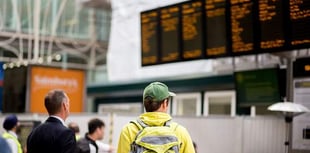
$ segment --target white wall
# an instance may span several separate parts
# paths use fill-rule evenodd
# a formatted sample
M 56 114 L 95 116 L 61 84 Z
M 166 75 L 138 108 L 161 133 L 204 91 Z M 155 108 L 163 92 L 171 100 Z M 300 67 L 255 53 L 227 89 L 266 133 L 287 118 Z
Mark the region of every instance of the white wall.
M 198 153 L 283 153 L 285 148 L 284 146 L 285 136 L 285 123 L 283 118 L 274 117 L 270 116 L 262 117 L 232 117 L 221 116 L 217 117 L 175 117 L 172 119 L 187 128 L 192 138 L 196 143 L 198 147 Z M 118 139 L 121 128 L 131 120 L 135 119 L 137 116 L 119 116 L 115 115 L 114 121 L 113 144 L 117 146 Z
M 283 118 L 270 116 L 260 117 L 239 117 L 218 116 L 214 117 L 175 117 L 172 119 L 187 128 L 192 138 L 196 143 L 198 147 L 198 153 L 283 153 L 285 148 L 284 146 L 285 136 L 285 123 Z M 107 143 L 111 142 L 113 146 L 117 147 L 120 132 L 124 125 L 137 118 L 137 116 L 133 116 L 112 114 L 71 114 L 69 118 L 66 121 L 67 124 L 72 121 L 77 122 L 80 127 L 82 136 L 87 130 L 87 122 L 94 117 L 102 119 L 106 123 L 105 136 L 103 142 Z M 39 120 L 44 122 L 47 117 L 46 115 L 24 115 L 18 115 L 19 120 Z M 0 119 L 1 125 L 5 116 L 1 114 Z M 4 132 L 1 127 L 0 133 Z
M 166 64 L 153 66 L 143 67 L 141 65 L 141 49 L 140 45 L 141 41 L 140 35 L 140 12 L 164 6 L 181 2 L 183 0 L 158 0 L 154 1 L 138 0 L 131 0 L 127 1 L 121 0 L 112 0 L 112 7 L 113 11 L 112 16 L 111 30 L 109 46 L 107 56 L 107 62 L 108 80 L 112 82 L 115 81 L 128 81 L 147 78 L 165 77 L 196 74 L 207 73 L 211 71 L 211 60 L 200 60 L 176 63 L 172 64 Z
M 98 118 L 104 121 L 106 126 L 105 131 L 104 139 L 102 141 L 106 143 L 110 143 L 108 142 L 111 141 L 111 136 L 110 138 L 111 132 L 111 115 L 109 114 L 72 114 L 66 119 L 65 124 L 67 125 L 71 122 L 75 122 L 79 125 L 80 131 L 81 136 L 84 137 L 85 133 L 88 132 L 88 126 L 87 124 L 90 119 L 94 118 Z M 40 114 L 17 114 L 18 119 L 21 121 L 41 121 L 41 123 L 45 122 L 45 121 L 48 117 L 48 115 Z M 0 125 L 1 123 L 0 133 L 1 135 L 4 131 L 4 129 L 2 127 L 3 122 L 6 115 L 5 113 L 4 115 L 0 115 Z

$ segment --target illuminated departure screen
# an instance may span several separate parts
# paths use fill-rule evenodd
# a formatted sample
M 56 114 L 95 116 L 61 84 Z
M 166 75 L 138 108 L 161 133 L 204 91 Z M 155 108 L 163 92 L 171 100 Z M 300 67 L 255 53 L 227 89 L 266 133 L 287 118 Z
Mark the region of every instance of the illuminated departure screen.
M 252 106 L 258 105 L 271 104 L 277 102 L 281 100 L 280 89 L 280 80 L 279 82 L 280 70 L 277 68 L 270 68 L 266 69 L 262 69 L 243 71 L 239 71 L 234 73 L 235 83 L 235 87 L 237 100 L 237 104 L 240 106 Z
M 230 12 L 231 14 L 230 18 L 231 20 L 231 31 L 232 51 L 234 55 L 239 54 L 246 54 L 253 53 L 254 49 L 254 41 L 253 14 L 253 2 L 249 0 L 230 0 L 231 4 Z
M 207 57 L 216 56 L 216 57 L 220 56 L 227 55 L 227 33 L 226 28 L 227 30 L 226 15 L 226 0 L 205 0 L 206 20 L 206 55 Z
M 284 51 L 310 48 L 310 0 L 194 0 L 190 1 L 186 1 L 142 12 L 141 15 L 141 48 L 142 66 L 168 63 L 199 59 L 206 59 L 230 56 L 235 56 Z
M 203 41 L 202 22 L 202 2 L 200 1 L 196 1 L 192 2 L 187 2 L 182 4 L 182 38 L 183 52 L 182 50 L 183 59 L 187 60 L 188 59 L 195 59 L 202 58 L 203 56 L 203 44 L 202 39 Z
M 158 48 L 159 50 L 158 43 L 158 12 L 155 10 L 151 11 L 143 12 L 141 14 L 141 36 L 142 58 L 142 63 L 143 67 L 145 65 L 157 64 L 158 60 Z
M 284 32 L 286 31 L 284 27 L 284 12 L 283 0 L 259 0 L 258 4 L 259 6 L 259 11 L 258 11 L 260 26 L 260 48 L 263 49 L 270 49 L 268 50 L 284 47 L 285 41 L 285 37 Z
M 290 6 L 290 11 L 291 31 L 291 45 L 294 47 L 292 48 L 299 46 L 310 46 L 310 0 L 289 0 Z
M 163 8 L 160 9 L 160 23 L 161 41 L 161 62 L 165 63 L 166 62 L 172 62 L 180 60 L 180 45 L 179 41 L 180 35 L 180 24 L 179 13 L 180 9 L 176 4 L 175 6 L 171 6 Z

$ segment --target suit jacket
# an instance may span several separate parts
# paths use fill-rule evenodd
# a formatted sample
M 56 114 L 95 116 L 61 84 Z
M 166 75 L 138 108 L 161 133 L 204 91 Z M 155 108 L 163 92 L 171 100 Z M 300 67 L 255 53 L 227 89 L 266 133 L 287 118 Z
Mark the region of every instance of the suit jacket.
M 46 122 L 40 125 L 33 130 L 28 137 L 27 142 L 27 153 L 73 153 L 75 152 L 76 144 L 75 136 L 73 131 L 63 125 L 61 121 L 56 118 L 52 117 L 49 117 L 46 121 Z

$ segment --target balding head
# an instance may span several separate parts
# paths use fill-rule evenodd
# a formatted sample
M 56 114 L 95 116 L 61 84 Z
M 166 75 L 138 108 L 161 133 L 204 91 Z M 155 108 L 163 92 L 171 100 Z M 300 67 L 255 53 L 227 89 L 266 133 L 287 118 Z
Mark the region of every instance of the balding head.
M 69 101 L 68 97 L 64 91 L 62 90 L 60 90 L 56 89 L 58 90 L 53 90 L 49 91 L 47 95 L 45 97 L 45 101 L 44 99 L 45 104 L 45 108 L 46 108 L 50 116 L 51 115 L 55 115 L 59 113 L 61 113 L 63 104 L 65 103 L 69 103 Z

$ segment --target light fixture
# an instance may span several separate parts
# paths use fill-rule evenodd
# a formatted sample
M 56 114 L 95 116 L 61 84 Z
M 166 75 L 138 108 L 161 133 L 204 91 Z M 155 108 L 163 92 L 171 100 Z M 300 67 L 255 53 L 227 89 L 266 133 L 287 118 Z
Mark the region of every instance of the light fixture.
M 7 64 L 3 64 L 3 66 L 2 66 L 5 71 L 8 67 L 8 65 Z
M 38 57 L 37 63 L 42 64 L 43 62 L 43 58 L 41 56 L 39 59 Z
M 273 111 L 282 112 L 283 115 L 286 123 L 286 134 L 285 149 L 285 153 L 289 153 L 289 149 L 290 143 L 289 141 L 291 137 L 290 133 L 291 129 L 291 125 L 293 118 L 294 117 L 310 111 L 308 108 L 300 104 L 297 104 L 293 102 L 280 102 L 271 105 L 267 108 L 268 110 Z
M 9 68 L 14 68 L 14 63 L 9 63 Z
M 23 63 L 24 66 L 27 66 L 28 65 L 28 61 L 24 60 Z
M 21 66 L 20 61 L 18 61 L 15 63 L 16 67 L 20 67 Z
M 55 56 L 55 60 L 58 61 L 62 60 L 61 59 L 61 55 L 60 54 L 56 54 Z

